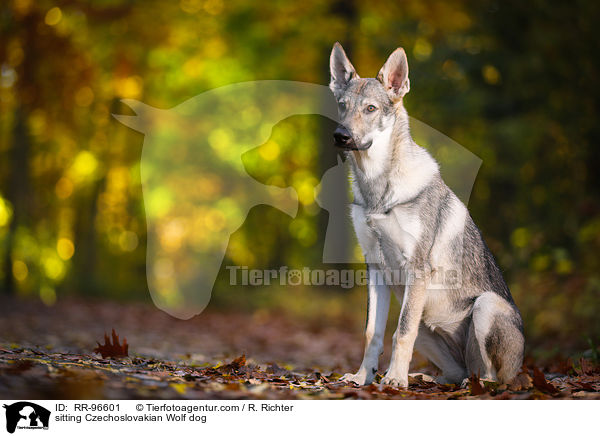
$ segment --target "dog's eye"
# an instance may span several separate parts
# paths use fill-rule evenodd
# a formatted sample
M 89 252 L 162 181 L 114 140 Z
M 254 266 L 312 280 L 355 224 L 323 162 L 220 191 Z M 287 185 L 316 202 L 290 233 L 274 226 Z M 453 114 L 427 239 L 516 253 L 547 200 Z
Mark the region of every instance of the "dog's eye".
M 373 105 L 368 105 L 366 109 L 369 112 L 374 112 L 377 108 Z

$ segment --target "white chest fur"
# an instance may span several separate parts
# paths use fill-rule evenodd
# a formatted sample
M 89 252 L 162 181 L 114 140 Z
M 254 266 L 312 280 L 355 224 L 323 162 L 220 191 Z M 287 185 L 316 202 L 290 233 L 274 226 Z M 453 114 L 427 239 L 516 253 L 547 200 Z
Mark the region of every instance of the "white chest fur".
M 421 234 L 421 225 L 416 212 L 407 208 L 395 207 L 389 214 L 369 213 L 360 205 L 352 205 L 352 218 L 357 237 L 368 263 L 376 263 L 387 269 L 396 269 L 403 268 L 413 257 L 416 246 Z

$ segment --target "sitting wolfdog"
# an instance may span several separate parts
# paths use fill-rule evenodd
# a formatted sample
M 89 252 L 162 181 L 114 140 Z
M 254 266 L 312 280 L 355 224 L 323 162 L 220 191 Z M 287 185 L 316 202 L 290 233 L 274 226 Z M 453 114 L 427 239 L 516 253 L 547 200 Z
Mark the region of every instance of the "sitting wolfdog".
M 415 347 L 443 372 L 435 381 L 442 383 L 464 383 L 471 373 L 485 379 L 509 383 L 522 365 L 524 346 L 522 319 L 499 268 L 465 206 L 442 180 L 438 165 L 428 152 L 413 141 L 403 100 L 409 90 L 408 65 L 404 50 L 400 47 L 392 53 L 375 78 L 360 79 L 340 44 L 335 43 L 330 58 L 331 88 L 338 103 L 340 124 L 334 133 L 335 144 L 341 148 L 349 161 L 354 199 L 351 214 L 357 237 L 364 254 L 368 270 L 368 299 L 365 353 L 357 374 L 345 374 L 343 380 L 363 385 L 373 381 L 381 354 L 392 289 L 402 305 L 397 328 L 394 334 L 391 363 L 381 383 L 407 388 L 409 364 Z M 406 280 L 390 283 L 391 272 L 399 271 Z M 445 279 L 441 284 L 433 278 L 441 274 Z

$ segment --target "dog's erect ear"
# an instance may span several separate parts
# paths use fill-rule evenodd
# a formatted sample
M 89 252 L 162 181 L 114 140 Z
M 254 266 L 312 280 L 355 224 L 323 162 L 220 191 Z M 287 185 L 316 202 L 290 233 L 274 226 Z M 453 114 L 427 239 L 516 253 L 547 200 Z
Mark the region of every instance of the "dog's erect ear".
M 377 78 L 383 85 L 388 93 L 392 101 L 396 102 L 397 101 L 409 92 L 410 86 L 408 75 L 408 64 L 405 52 L 402 48 L 398 48 L 391 54 L 379 72 Z
M 356 72 L 353 66 L 349 60 L 344 50 L 339 42 L 336 42 L 333 47 L 330 57 L 330 67 L 331 79 L 329 87 L 334 93 L 338 90 L 342 90 L 348 83 L 351 80 L 359 77 Z

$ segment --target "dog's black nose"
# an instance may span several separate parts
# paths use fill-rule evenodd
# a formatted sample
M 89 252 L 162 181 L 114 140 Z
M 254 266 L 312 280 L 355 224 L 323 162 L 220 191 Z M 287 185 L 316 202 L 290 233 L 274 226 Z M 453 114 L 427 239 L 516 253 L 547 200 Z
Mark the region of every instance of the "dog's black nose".
M 352 142 L 352 138 L 350 134 L 347 129 L 341 126 L 339 126 L 334 132 L 333 134 L 335 142 L 340 145 L 346 145 Z

